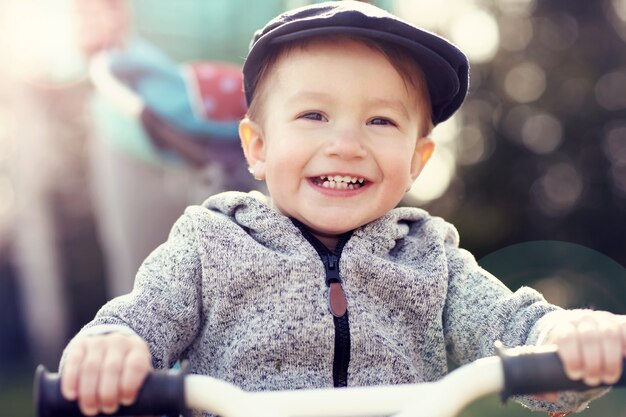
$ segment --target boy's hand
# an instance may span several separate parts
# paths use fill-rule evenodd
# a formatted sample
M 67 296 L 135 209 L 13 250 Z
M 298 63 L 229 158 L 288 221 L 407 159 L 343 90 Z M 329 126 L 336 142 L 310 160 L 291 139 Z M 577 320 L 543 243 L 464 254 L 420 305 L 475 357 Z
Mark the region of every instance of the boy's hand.
M 581 380 L 590 386 L 597 386 L 601 384 L 615 384 L 621 375 L 623 361 L 626 356 L 626 317 L 606 312 L 596 311 L 572 311 L 566 320 L 559 321 L 551 330 L 545 342 L 557 345 L 559 355 L 564 365 L 565 371 L 569 378 L 575 380 Z
M 151 361 L 151 356 L 146 342 L 138 336 L 115 333 L 110 333 L 105 335 L 85 336 L 74 339 L 67 348 L 65 364 L 61 377 L 61 390 L 63 397 L 71 401 L 78 400 L 81 412 L 86 415 L 95 415 L 99 413 L 114 413 L 122 405 L 129 405 L 133 403 L 146 376 L 152 368 Z

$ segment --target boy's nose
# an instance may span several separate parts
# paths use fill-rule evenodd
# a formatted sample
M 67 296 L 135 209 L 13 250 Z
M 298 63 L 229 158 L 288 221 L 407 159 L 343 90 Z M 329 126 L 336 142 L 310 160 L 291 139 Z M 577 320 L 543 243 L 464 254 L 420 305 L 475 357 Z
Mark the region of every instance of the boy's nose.
M 329 140 L 326 147 L 326 154 L 329 156 L 338 156 L 345 159 L 360 158 L 366 156 L 367 152 L 366 148 L 364 146 L 361 136 L 357 130 L 344 130 L 339 132 L 335 132 Z

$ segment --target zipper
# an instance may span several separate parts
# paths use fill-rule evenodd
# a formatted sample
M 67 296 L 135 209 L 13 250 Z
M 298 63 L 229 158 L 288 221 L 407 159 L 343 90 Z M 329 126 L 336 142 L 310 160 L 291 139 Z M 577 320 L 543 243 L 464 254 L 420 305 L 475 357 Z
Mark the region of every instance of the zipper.
M 347 301 L 343 290 L 341 278 L 340 279 L 338 265 L 339 257 L 332 253 L 330 253 L 322 256 L 322 261 L 324 264 L 326 272 L 326 284 L 329 289 L 329 293 L 328 300 L 329 308 L 334 317 L 339 318 L 344 316 L 347 312 Z
M 295 219 L 291 219 L 294 224 L 300 230 L 307 241 L 314 247 L 321 259 L 325 269 L 325 283 L 329 289 L 328 296 L 328 305 L 333 318 L 335 329 L 333 371 L 333 383 L 334 387 L 346 387 L 348 382 L 347 374 L 350 358 L 350 337 L 348 311 L 347 301 L 340 276 L 339 267 L 339 262 L 343 248 L 352 235 L 353 231 L 345 232 L 340 238 L 334 252 L 328 249 L 301 223 Z

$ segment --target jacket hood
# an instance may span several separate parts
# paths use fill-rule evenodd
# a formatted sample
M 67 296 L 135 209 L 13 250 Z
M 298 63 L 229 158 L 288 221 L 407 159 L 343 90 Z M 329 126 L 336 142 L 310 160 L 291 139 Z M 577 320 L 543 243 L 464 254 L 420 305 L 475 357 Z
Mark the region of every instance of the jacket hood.
M 272 205 L 271 198 L 257 191 L 246 193 L 231 191 L 209 197 L 203 204 L 205 208 L 228 217 L 247 230 L 257 240 L 266 244 L 278 245 L 285 241 L 284 236 L 291 235 L 295 232 L 299 233 L 289 218 L 281 213 Z M 424 223 L 431 221 L 441 224 L 436 228 L 444 234 L 443 238 L 450 244 L 454 245 L 458 244 L 458 235 L 456 229 L 448 227 L 448 223 L 437 217 L 432 217 L 424 210 L 412 207 L 400 207 L 391 210 L 379 218 L 356 229 L 351 240 L 357 238 L 367 245 L 372 252 L 380 254 L 389 253 L 396 245 L 398 241 L 407 237 L 411 230 L 420 230 Z M 431 233 L 433 228 L 427 228 Z

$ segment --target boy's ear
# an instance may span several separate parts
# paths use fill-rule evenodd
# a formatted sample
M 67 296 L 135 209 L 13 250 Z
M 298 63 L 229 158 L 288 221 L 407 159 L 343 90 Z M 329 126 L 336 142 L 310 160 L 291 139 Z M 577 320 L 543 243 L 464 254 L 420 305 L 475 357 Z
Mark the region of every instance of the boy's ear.
M 430 158 L 434 152 L 435 146 L 431 139 L 427 137 L 425 137 L 417 140 L 412 160 L 411 161 L 411 171 L 410 169 L 411 185 L 415 181 Z
M 239 123 L 239 134 L 242 146 L 250 171 L 257 180 L 265 180 L 265 142 L 260 125 L 246 117 Z

